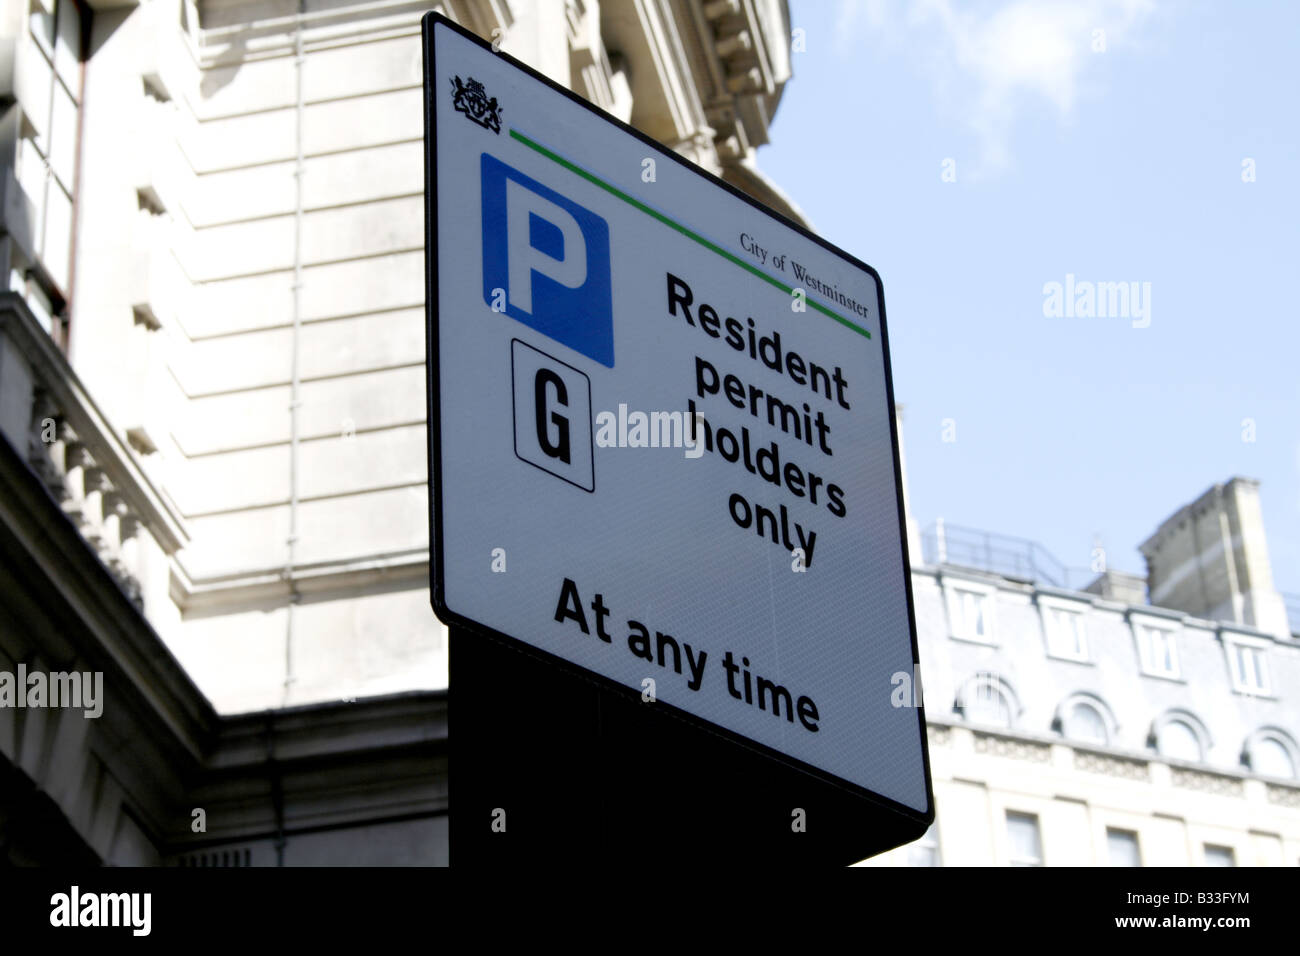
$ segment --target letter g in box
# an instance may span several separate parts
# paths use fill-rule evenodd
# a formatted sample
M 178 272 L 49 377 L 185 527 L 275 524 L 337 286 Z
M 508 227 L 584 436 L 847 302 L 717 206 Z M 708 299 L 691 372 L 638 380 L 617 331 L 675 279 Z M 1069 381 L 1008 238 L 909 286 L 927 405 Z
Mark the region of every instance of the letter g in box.
M 614 367 L 613 328 L 609 228 L 605 219 L 484 152 L 481 157 L 483 261 L 483 295 L 490 307 L 504 289 L 506 313 L 513 318 L 605 366 Z
M 511 340 L 514 413 L 514 446 L 517 457 L 588 492 L 594 492 L 594 461 L 590 390 L 590 381 L 584 373 L 516 339 Z

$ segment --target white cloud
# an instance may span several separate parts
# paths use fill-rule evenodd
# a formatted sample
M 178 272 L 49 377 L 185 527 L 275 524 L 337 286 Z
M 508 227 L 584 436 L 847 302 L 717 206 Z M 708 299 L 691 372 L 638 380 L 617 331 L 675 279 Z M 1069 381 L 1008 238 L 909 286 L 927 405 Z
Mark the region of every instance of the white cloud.
M 961 116 L 978 141 L 978 159 L 964 174 L 993 171 L 1009 163 L 1009 139 L 1018 114 L 1037 101 L 1048 103 L 1062 121 L 1069 118 L 1088 72 L 1097 68 L 1118 48 L 1131 44 L 1138 28 L 1154 8 L 1154 0 L 1026 0 L 974 5 L 944 0 L 915 0 L 901 3 L 888 0 L 842 0 L 837 19 L 837 48 L 842 52 L 868 38 L 904 48 L 911 57 L 920 56 L 935 85 L 935 93 L 945 110 Z M 1093 47 L 1095 30 L 1104 30 L 1106 53 L 1095 53 Z

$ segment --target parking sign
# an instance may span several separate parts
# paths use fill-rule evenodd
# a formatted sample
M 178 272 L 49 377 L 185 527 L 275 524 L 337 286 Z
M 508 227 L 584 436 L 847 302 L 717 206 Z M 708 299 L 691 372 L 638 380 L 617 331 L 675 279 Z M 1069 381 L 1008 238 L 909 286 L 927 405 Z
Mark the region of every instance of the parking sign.
M 763 207 L 442 18 L 425 19 L 432 598 L 441 620 L 517 644 L 744 745 L 882 803 L 921 827 L 932 818 L 923 712 L 911 696 L 899 706 L 898 677 L 915 684 L 916 648 L 882 289 L 874 270 Z

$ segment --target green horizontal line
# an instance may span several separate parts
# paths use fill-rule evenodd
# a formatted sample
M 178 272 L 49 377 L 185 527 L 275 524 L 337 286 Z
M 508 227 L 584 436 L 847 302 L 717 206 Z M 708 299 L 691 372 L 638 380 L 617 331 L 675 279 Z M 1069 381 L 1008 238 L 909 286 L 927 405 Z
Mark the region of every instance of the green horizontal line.
M 588 171 L 557 154 L 512 128 L 509 133 L 511 137 L 653 218 L 787 294 L 794 295 L 794 288 L 762 271 L 681 224 L 652 208 Z M 807 304 L 852 330 L 870 339 L 871 333 L 834 311 L 804 295 Z

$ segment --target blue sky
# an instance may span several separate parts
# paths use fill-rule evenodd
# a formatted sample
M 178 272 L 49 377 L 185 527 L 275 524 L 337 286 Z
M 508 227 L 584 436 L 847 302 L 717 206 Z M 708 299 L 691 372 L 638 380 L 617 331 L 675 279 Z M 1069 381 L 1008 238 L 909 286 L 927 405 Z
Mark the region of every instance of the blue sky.
M 806 212 L 818 233 L 876 267 L 884 282 L 896 399 L 903 404 L 912 511 L 924 528 L 936 519 L 1037 540 L 1067 565 L 1086 567 L 1097 535 L 1114 569 L 1145 571 L 1137 546 L 1175 509 L 1234 474 L 1258 478 L 1276 585 L 1300 593 L 1300 185 L 1300 4 L 1061 0 L 1048 4 L 791 0 L 792 20 L 805 39 L 758 165 Z M 1136 317 L 1045 317 L 1044 285 L 1077 281 L 1150 283 L 1149 326 Z M 1242 182 L 1245 159 L 1254 160 L 1255 182 Z M 944 419 L 952 419 L 956 441 L 943 441 Z M 942 181 L 946 158 L 957 179 Z

